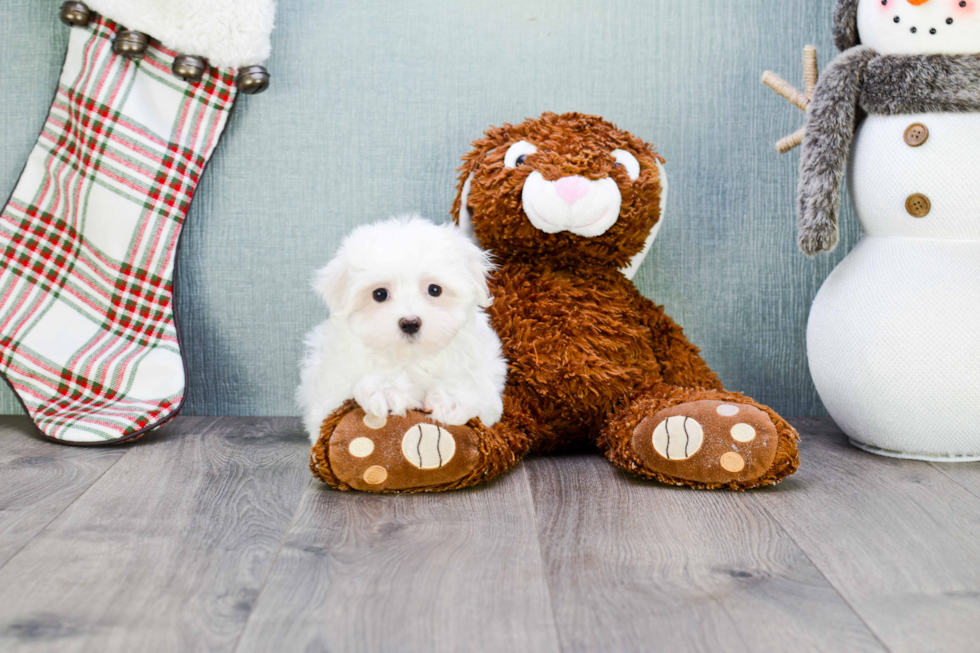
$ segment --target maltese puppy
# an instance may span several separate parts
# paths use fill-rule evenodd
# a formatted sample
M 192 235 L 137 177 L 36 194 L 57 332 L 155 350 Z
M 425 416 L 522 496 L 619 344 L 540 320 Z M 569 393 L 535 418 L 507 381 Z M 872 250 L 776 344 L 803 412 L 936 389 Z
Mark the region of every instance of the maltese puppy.
M 313 443 L 318 440 L 322 421 L 351 397 L 372 416 L 403 415 L 414 408 L 429 411 L 434 420 L 449 425 L 461 425 L 477 416 L 487 427 L 499 421 L 503 411 L 502 396 L 507 368 L 499 340 L 482 308 L 491 304 L 486 278 L 492 267 L 488 256 L 454 225 L 436 225 L 412 214 L 356 228 L 344 241 L 336 257 L 316 275 L 313 286 L 329 307 L 331 317 L 306 336 L 307 353 L 303 363 L 297 397 L 303 413 L 304 425 Z

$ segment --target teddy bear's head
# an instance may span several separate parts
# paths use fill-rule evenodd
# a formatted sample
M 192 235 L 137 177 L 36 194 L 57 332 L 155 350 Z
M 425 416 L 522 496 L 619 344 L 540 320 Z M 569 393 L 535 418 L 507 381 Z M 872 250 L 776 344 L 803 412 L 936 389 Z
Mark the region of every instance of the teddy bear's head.
M 837 0 L 834 13 L 835 43 L 843 50 L 862 43 L 881 54 L 889 55 L 980 54 L 980 0 Z
M 651 145 L 598 117 L 573 113 L 558 115 L 547 112 L 539 118 L 488 130 L 463 159 L 453 212 L 454 221 L 474 234 L 481 244 L 500 258 L 526 258 L 576 266 L 588 265 L 619 268 L 631 277 L 659 229 L 666 188 L 663 161 Z

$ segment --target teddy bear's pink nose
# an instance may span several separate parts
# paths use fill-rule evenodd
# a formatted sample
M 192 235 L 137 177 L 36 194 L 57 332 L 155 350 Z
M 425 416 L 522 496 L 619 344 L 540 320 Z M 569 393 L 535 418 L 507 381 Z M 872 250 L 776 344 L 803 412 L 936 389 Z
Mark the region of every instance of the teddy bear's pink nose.
M 587 195 L 589 190 L 589 181 L 583 177 L 577 176 L 571 176 L 559 179 L 555 184 L 556 192 L 563 201 L 570 206 L 573 205 Z

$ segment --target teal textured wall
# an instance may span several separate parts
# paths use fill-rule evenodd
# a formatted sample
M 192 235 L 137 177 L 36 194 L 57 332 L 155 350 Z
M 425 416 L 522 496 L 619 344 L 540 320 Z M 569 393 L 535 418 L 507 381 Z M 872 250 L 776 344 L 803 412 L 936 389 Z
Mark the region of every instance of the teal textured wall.
M 793 206 L 798 152 L 778 157 L 773 141 L 802 125 L 803 115 L 760 85 L 761 71 L 770 67 L 794 83 L 802 83 L 801 49 L 809 41 L 819 46 L 822 65 L 833 53 L 829 24 L 833 0 L 746 0 L 736 3 L 695 0 L 281 0 L 273 43 L 273 86 L 265 95 L 243 98 L 200 187 L 184 233 L 179 266 L 178 307 L 190 374 L 188 414 L 291 414 L 303 333 L 326 314 L 306 285 L 312 271 L 330 258 L 340 238 L 354 225 L 412 209 L 445 220 L 452 200 L 458 159 L 489 124 L 516 122 L 547 110 L 598 113 L 656 145 L 666 158 L 671 184 L 665 227 L 636 280 L 644 293 L 667 306 L 729 388 L 745 392 L 791 416 L 823 413 L 806 368 L 804 332 L 809 305 L 824 278 L 856 240 L 859 230 L 849 211 L 845 213 L 842 245 L 835 254 L 810 261 L 796 251 Z M 45 117 L 69 33 L 57 20 L 57 0 L 4 0 L 0 10 L 0 195 L 9 194 Z M 11 394 L 2 388 L 0 413 L 20 410 Z

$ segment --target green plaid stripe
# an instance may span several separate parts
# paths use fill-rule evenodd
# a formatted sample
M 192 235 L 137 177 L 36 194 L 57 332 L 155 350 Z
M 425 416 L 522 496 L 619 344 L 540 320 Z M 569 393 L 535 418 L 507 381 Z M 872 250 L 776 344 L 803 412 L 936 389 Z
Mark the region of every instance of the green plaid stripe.
M 184 374 L 173 314 L 173 260 L 182 225 L 205 165 L 223 131 L 236 96 L 233 70 L 210 69 L 201 82 L 188 85 L 169 73 L 175 54 L 154 41 L 143 61 L 133 62 L 112 53 L 112 41 L 120 27 L 100 16 L 86 28 L 73 30 L 59 87 L 47 121 L 9 204 L 0 216 L 0 371 L 15 389 L 40 430 L 50 438 L 92 442 L 118 440 L 172 418 L 184 400 Z

